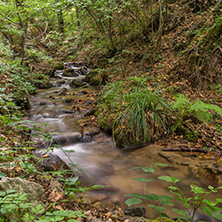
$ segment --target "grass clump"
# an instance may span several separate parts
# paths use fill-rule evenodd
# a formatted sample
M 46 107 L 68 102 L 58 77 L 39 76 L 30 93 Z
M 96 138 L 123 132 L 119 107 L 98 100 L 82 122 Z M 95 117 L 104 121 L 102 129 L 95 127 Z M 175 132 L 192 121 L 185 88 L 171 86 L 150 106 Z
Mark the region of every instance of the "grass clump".
M 191 142 L 195 142 L 201 137 L 200 132 L 197 132 L 194 126 L 204 123 L 208 124 L 213 121 L 215 117 L 222 116 L 222 109 L 218 106 L 211 104 L 205 103 L 199 100 L 192 102 L 185 96 L 181 94 L 177 95 L 173 101 L 169 101 L 162 96 L 159 89 L 149 89 L 146 85 L 142 78 L 136 77 L 138 78 L 128 78 L 127 81 L 120 81 L 106 85 L 101 93 L 101 99 L 97 110 L 99 127 L 103 128 L 108 125 L 110 130 L 112 124 L 112 135 L 117 146 L 121 148 L 130 148 L 145 145 L 158 140 L 167 134 L 176 132 L 178 134 L 183 136 L 183 138 Z
M 162 98 L 157 90 L 153 91 L 149 89 L 144 86 L 138 85 L 138 80 L 136 83 L 134 80 L 127 84 L 123 81 L 120 81 L 110 84 L 103 89 L 102 95 L 102 99 L 99 105 L 99 112 L 106 113 L 106 119 L 104 120 L 104 116 L 100 118 L 99 116 L 99 123 L 101 118 L 103 119 L 103 121 L 110 122 L 111 119 L 113 123 L 113 136 L 117 146 L 122 147 L 128 147 L 138 145 L 142 145 L 148 143 L 153 142 L 158 139 L 166 133 L 170 122 L 168 115 L 164 110 L 168 110 L 169 103 Z

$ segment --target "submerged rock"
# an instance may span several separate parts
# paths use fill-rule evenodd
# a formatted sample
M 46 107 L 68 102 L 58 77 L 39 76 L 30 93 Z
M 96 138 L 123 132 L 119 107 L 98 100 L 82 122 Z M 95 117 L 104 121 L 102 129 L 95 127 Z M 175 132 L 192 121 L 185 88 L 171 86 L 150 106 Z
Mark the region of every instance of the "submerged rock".
M 40 83 L 36 86 L 40 89 L 48 89 L 52 87 L 53 87 L 53 83 L 49 82 L 42 82 L 44 83 Z
M 76 88 L 81 87 L 85 85 L 82 81 L 78 80 L 73 80 L 72 82 L 71 80 L 70 86 L 74 88 Z

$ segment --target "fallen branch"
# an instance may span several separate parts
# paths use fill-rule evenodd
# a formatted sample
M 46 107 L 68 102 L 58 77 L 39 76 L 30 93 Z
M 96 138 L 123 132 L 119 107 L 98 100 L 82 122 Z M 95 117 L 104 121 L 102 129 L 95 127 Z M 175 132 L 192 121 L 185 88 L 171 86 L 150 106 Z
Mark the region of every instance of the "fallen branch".
M 182 152 L 195 152 L 208 153 L 208 151 L 206 150 L 194 148 L 170 148 L 164 147 L 162 151 L 171 152 L 177 152 L 175 151 Z

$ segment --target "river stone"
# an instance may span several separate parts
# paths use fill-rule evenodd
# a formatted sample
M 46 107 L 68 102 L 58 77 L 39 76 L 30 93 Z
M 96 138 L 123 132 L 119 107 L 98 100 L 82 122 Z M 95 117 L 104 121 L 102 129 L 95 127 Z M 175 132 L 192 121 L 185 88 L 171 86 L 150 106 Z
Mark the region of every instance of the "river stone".
M 67 165 L 58 155 L 54 154 L 50 153 L 52 152 L 47 152 L 47 154 L 43 153 L 45 152 L 37 151 L 36 153 L 38 158 L 40 158 L 41 159 L 40 166 L 46 168 L 44 169 L 48 171 L 63 170 L 68 170 L 70 169 Z
M 79 73 L 72 69 L 69 69 L 64 71 L 62 76 L 67 77 L 78 77 L 79 75 Z
M 147 222 L 148 220 L 143 217 L 130 217 L 130 222 Z
M 70 84 L 71 87 L 76 88 L 81 87 L 85 85 L 82 81 L 78 80 L 72 80 L 72 82 Z
M 86 76 L 85 81 L 89 83 L 91 85 L 100 85 L 102 83 L 103 79 L 101 75 L 98 70 L 95 69 L 95 70 L 90 71 Z
M 49 82 L 42 82 L 44 83 L 40 83 L 36 86 L 40 89 L 48 89 L 52 87 L 53 87 L 53 83 Z
M 64 65 L 58 62 L 56 62 L 52 65 L 54 70 L 60 70 L 64 69 Z
M 87 75 L 90 71 L 86 66 L 82 66 L 81 68 L 80 66 L 80 70 L 83 75 Z
M 14 178 L 4 177 L 0 182 L 0 190 L 5 191 L 9 190 L 10 189 L 16 190 L 19 194 L 20 192 L 26 194 L 27 194 L 27 200 L 30 202 L 35 202 L 39 200 L 41 198 L 45 191 L 42 186 L 34 182 L 29 181 L 19 178 Z
M 136 217 L 145 217 L 146 215 L 146 211 L 145 207 L 135 206 L 137 207 L 133 207 L 127 208 L 124 210 L 124 214 L 129 216 Z
M 68 62 L 64 63 L 64 65 L 65 69 L 69 69 L 73 67 L 78 67 L 85 66 L 85 64 L 81 61 L 76 61 L 74 62 Z

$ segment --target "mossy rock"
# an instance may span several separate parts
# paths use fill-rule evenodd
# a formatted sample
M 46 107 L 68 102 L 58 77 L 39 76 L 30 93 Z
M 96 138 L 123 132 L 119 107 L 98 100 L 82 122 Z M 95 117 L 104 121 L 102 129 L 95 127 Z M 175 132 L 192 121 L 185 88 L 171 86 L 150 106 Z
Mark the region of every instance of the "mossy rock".
M 169 218 L 163 217 L 158 218 L 153 220 L 149 220 L 147 221 L 154 222 L 175 222 L 176 221 L 175 220 L 173 220 Z M 182 222 L 182 220 L 176 220 L 177 221 L 176 222 Z
M 62 76 L 67 77 L 78 77 L 79 75 L 72 69 L 68 69 L 64 71 Z
M 95 67 L 98 68 L 102 69 L 106 67 L 108 63 L 108 60 L 105 58 L 99 58 L 96 62 Z
M 48 89 L 54 86 L 53 85 L 51 82 L 45 81 L 47 82 L 42 82 L 37 84 L 37 87 L 40 89 Z
M 85 85 L 82 81 L 78 80 L 73 80 L 70 84 L 71 87 L 76 88 L 81 87 Z
M 53 63 L 52 66 L 54 70 L 63 70 L 64 69 L 64 65 L 62 63 L 56 62 L 57 63 Z
M 111 122 L 106 119 L 108 118 L 103 117 L 99 119 L 98 124 L 99 128 L 104 132 L 111 135 L 112 133 L 112 124 Z
M 85 81 L 89 83 L 91 85 L 100 85 L 104 83 L 105 83 L 106 79 L 107 81 L 107 76 L 104 70 L 95 69 L 95 70 L 90 71 L 86 76 Z

